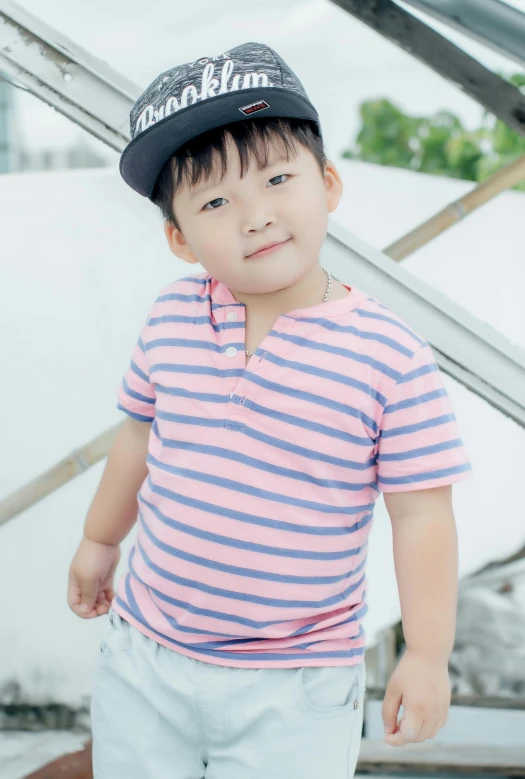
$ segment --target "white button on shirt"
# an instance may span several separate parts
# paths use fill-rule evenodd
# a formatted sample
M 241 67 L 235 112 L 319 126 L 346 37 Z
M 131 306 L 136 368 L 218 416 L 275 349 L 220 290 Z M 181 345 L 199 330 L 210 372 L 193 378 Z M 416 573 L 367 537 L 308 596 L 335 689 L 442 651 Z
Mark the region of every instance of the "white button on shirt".
M 230 358 L 234 358 L 237 354 L 237 349 L 234 347 L 228 347 L 226 350 L 226 355 Z
M 235 321 L 238 319 L 238 315 L 237 312 L 232 311 L 227 313 L 227 320 L 230 321 Z

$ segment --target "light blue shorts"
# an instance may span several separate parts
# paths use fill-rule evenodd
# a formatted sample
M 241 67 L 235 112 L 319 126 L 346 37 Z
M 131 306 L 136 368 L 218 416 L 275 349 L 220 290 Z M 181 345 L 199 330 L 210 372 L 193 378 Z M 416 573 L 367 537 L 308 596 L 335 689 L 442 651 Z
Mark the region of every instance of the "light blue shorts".
M 98 656 L 93 683 L 91 710 L 93 743 L 93 779 L 284 779 L 351 779 L 354 775 L 361 741 L 365 684 L 365 665 L 282 668 L 237 668 L 215 665 L 191 658 L 158 644 L 131 625 L 111 609 Z

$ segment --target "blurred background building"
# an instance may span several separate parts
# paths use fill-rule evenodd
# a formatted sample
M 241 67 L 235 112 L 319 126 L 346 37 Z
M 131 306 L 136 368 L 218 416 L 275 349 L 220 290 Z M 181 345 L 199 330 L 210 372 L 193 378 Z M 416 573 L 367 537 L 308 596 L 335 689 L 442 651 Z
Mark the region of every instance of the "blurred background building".
M 17 109 L 15 97 L 16 87 L 11 84 L 0 71 L 0 174 L 44 170 L 61 170 L 79 168 L 94 168 L 108 166 L 108 159 L 98 152 L 80 135 L 76 140 L 65 145 L 61 148 L 51 147 L 31 148 L 25 144 L 17 114 Z

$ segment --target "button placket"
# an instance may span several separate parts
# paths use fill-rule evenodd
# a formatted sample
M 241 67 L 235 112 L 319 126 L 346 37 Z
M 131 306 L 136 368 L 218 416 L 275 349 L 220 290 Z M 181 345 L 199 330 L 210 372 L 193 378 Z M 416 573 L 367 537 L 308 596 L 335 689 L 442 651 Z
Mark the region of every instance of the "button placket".
M 234 322 L 239 320 L 239 314 L 236 310 L 231 310 L 226 312 L 224 319 L 225 322 Z M 238 352 L 237 348 L 233 346 L 228 346 L 224 353 L 228 358 L 233 359 L 237 356 Z M 224 334 L 231 334 L 237 331 L 234 329 L 227 329 Z
M 239 398 L 236 396 L 238 392 L 238 386 L 242 378 L 237 383 L 235 390 L 229 393 L 228 416 L 230 418 L 236 415 L 237 411 L 239 411 Z M 224 322 L 234 322 L 239 321 L 240 315 L 238 311 L 234 310 L 228 310 L 224 316 Z M 231 360 L 237 358 L 239 351 L 235 346 L 229 346 L 223 352 L 226 357 Z M 235 328 L 227 328 L 225 332 L 228 336 L 241 331 Z
M 239 380 L 234 391 L 229 393 L 228 418 L 224 425 L 233 427 L 237 424 L 237 429 L 241 429 L 244 425 L 257 396 L 261 391 L 261 386 L 257 383 L 253 383 L 246 380 L 243 375 Z M 259 373 L 264 366 L 266 352 L 262 350 L 259 354 L 255 353 L 246 364 L 244 370 L 253 373 Z M 272 329 L 279 331 L 284 330 L 286 323 L 283 317 L 278 317 Z M 233 360 L 239 354 L 239 350 L 234 347 L 228 347 L 225 351 L 226 356 Z M 231 311 L 226 314 L 225 319 L 231 322 L 239 318 L 237 312 Z M 260 346 L 257 351 L 261 350 Z

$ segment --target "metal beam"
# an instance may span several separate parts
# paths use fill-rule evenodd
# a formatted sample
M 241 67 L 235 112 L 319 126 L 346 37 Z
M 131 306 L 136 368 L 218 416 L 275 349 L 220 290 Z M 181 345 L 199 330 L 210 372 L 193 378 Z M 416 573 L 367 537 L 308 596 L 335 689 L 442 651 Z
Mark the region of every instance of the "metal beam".
M 346 231 L 331 218 L 323 252 L 327 265 L 339 279 L 368 291 L 401 315 L 430 342 L 442 369 L 521 425 L 525 427 L 525 353 L 495 331 L 418 279 L 380 252 Z M 127 124 L 130 108 L 141 90 L 92 56 L 13 3 L 0 0 L 0 53 L 17 77 L 22 77 L 30 90 L 118 151 L 128 140 Z M 376 8 L 383 7 L 386 0 L 374 0 Z M 70 73 L 74 77 L 68 82 L 63 76 Z M 29 19 L 30 28 L 24 27 L 24 19 Z
M 16 86 L 21 86 L 66 116 L 115 150 L 121 151 L 129 140 L 129 113 L 131 105 L 142 92 L 140 88 L 114 70 L 105 62 L 94 57 L 81 47 L 20 6 L 8 0 L 0 0 L 0 69 Z
M 322 252 L 324 265 L 340 280 L 368 292 L 401 316 L 431 344 L 440 368 L 503 413 L 525 428 L 525 352 L 491 327 L 412 274 L 407 270 L 342 227 L 330 217 L 328 234 Z
M 402 48 L 451 82 L 486 108 L 518 133 L 525 135 L 525 97 L 518 88 L 496 75 L 447 39 L 411 14 L 390 0 L 332 0 L 332 2 Z M 485 0 L 477 0 L 482 4 Z
M 525 65 L 525 2 L 523 12 L 498 0 L 403 0 L 404 3 L 410 5 L 455 29 L 521 65 Z
M 499 194 L 504 190 L 525 179 L 525 153 L 511 163 L 500 169 L 477 185 L 466 194 L 449 204 L 431 217 L 405 234 L 383 249 L 384 253 L 396 261 L 400 261 L 434 239 L 437 236 L 466 217 L 474 211 Z

